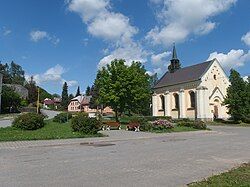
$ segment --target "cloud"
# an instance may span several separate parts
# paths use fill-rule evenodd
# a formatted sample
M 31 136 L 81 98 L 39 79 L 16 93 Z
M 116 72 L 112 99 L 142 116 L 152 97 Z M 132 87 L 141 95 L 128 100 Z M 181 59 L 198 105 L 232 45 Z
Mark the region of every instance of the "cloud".
M 221 65 L 227 70 L 232 69 L 230 68 L 235 68 L 243 66 L 249 61 L 250 61 L 250 49 L 249 51 L 245 53 L 243 50 L 239 49 L 238 50 L 232 49 L 226 54 L 222 53 L 214 52 L 210 54 L 207 60 L 211 60 L 212 59 L 217 58 Z
M 103 39 L 105 41 L 109 43 L 109 47 L 104 50 L 111 52 L 101 59 L 98 66 L 99 68 L 109 63 L 116 58 L 121 58 L 126 60 L 129 65 L 133 60 L 145 61 L 145 56 L 144 58 L 146 52 L 142 49 L 141 45 L 133 40 L 134 35 L 138 33 L 138 29 L 130 24 L 129 18 L 122 14 L 111 11 L 112 8 L 109 0 L 71 0 L 68 4 L 68 9 L 73 12 L 79 14 L 82 19 L 83 23 L 87 25 L 87 30 L 92 36 Z
M 157 54 L 153 54 L 151 57 L 151 60 L 153 64 L 161 64 L 165 58 L 170 56 L 171 54 L 171 52 L 169 51 L 161 53 Z
M 193 35 L 197 36 L 207 34 L 215 28 L 217 24 L 211 21 L 211 18 L 227 10 L 236 3 L 237 0 L 218 0 L 214 1 L 202 0 L 174 0 L 151 0 L 151 2 L 156 8 L 156 16 L 159 24 L 149 31 L 146 37 L 152 44 L 162 44 L 166 46 L 170 45 L 174 42 L 178 43 L 183 42 L 190 36 Z
M 106 56 L 101 59 L 98 65 L 98 68 L 100 68 L 107 65 L 108 64 L 113 60 L 116 59 L 123 59 L 126 61 L 126 65 L 131 65 L 132 61 L 139 61 L 143 63 L 146 62 L 147 51 L 143 51 L 142 47 L 138 44 L 134 42 L 132 42 L 132 43 L 126 46 L 121 46 L 112 51 L 109 55 Z
M 249 76 L 246 76 L 242 77 L 244 81 L 248 82 L 249 80 Z
M 78 13 L 81 17 L 83 22 L 87 25 L 87 29 L 90 34 L 96 37 L 102 38 L 103 40 L 120 41 L 121 39 L 125 40 L 129 40 L 133 35 L 137 33 L 137 29 L 135 27 L 131 26 L 129 22 L 129 18 L 123 15 L 124 14 L 117 13 L 110 11 L 110 4 L 108 0 L 72 0 L 69 4 L 69 10 Z
M 61 65 L 57 64 L 56 66 L 50 68 L 45 72 L 41 74 L 37 74 L 33 75 L 34 79 L 35 82 L 39 85 L 40 85 L 44 83 L 53 83 L 51 82 L 57 83 L 64 84 L 62 83 L 67 82 L 68 84 L 68 86 L 73 86 L 77 85 L 77 81 L 73 80 L 66 80 L 62 77 L 63 75 L 66 71 Z M 26 75 L 26 79 L 29 80 L 31 76 L 32 75 Z
M 242 36 L 241 41 L 243 41 L 246 45 L 250 46 L 250 31 L 248 32 L 244 35 Z
M 52 37 L 49 33 L 48 33 L 45 31 L 37 30 L 33 30 L 35 31 L 31 31 L 30 34 L 30 40 L 34 42 L 37 42 L 43 39 L 46 39 L 55 45 L 57 45 L 60 41 L 60 39 L 53 35 Z
M 160 75 L 168 70 L 167 69 L 167 68 L 169 64 L 169 59 L 167 59 L 172 53 L 170 51 L 166 51 L 158 54 L 152 54 L 151 56 L 151 60 L 153 68 L 153 70 L 152 71 L 148 71 L 148 74 L 151 75 L 155 74 L 156 73 Z
M 12 31 L 8 29 L 9 30 L 4 30 L 3 35 L 6 36 L 10 34 L 11 34 Z

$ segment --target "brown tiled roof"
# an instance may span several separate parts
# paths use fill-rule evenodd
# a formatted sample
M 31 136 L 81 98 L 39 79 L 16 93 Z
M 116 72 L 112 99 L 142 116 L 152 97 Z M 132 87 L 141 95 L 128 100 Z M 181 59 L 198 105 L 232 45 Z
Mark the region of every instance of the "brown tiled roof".
M 175 71 L 174 73 L 166 72 L 162 77 L 156 84 L 154 87 L 154 88 L 158 88 L 167 86 L 174 85 L 187 82 L 195 81 L 200 79 L 202 75 L 203 75 L 210 65 L 214 60 L 210 60 L 202 63 L 186 67 L 180 69 Z

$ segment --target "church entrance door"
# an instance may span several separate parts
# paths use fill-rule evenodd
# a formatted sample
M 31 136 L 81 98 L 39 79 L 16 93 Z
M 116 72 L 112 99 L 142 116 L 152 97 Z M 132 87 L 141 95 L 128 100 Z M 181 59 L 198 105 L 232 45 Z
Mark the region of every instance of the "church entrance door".
M 218 117 L 218 106 L 216 104 L 214 107 L 214 119 L 217 119 Z

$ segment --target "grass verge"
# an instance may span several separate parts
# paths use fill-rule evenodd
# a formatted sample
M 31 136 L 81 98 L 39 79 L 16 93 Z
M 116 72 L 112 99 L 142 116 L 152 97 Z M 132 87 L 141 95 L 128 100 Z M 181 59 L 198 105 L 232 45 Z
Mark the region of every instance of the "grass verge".
M 250 127 L 250 124 L 245 123 L 235 124 L 230 124 L 218 122 L 209 122 L 208 125 L 215 126 L 223 126 L 238 127 Z
M 95 134 L 91 135 L 87 134 L 83 134 L 78 132 L 72 132 L 72 130 L 70 126 L 70 122 L 62 124 L 54 122 L 51 120 L 46 120 L 45 123 L 46 123 L 44 127 L 40 129 L 31 131 L 17 129 L 12 127 L 0 128 L 0 141 L 9 141 L 30 140 L 39 140 L 58 139 L 79 138 L 96 137 L 100 137 L 105 136 L 100 133 Z
M 246 163 L 248 164 L 244 164 L 237 168 L 231 170 L 222 174 L 210 177 L 209 178 L 199 182 L 189 184 L 188 186 L 193 187 L 215 187 L 219 186 L 236 187 L 243 186 L 245 187 L 250 186 L 250 163 Z

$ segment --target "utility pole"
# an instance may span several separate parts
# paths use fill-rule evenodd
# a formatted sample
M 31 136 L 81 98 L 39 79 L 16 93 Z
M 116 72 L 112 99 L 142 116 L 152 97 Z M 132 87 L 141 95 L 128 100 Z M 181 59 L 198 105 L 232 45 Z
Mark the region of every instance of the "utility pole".
M 38 86 L 37 93 L 38 91 L 37 104 L 37 114 L 39 114 L 39 96 L 40 88 Z

